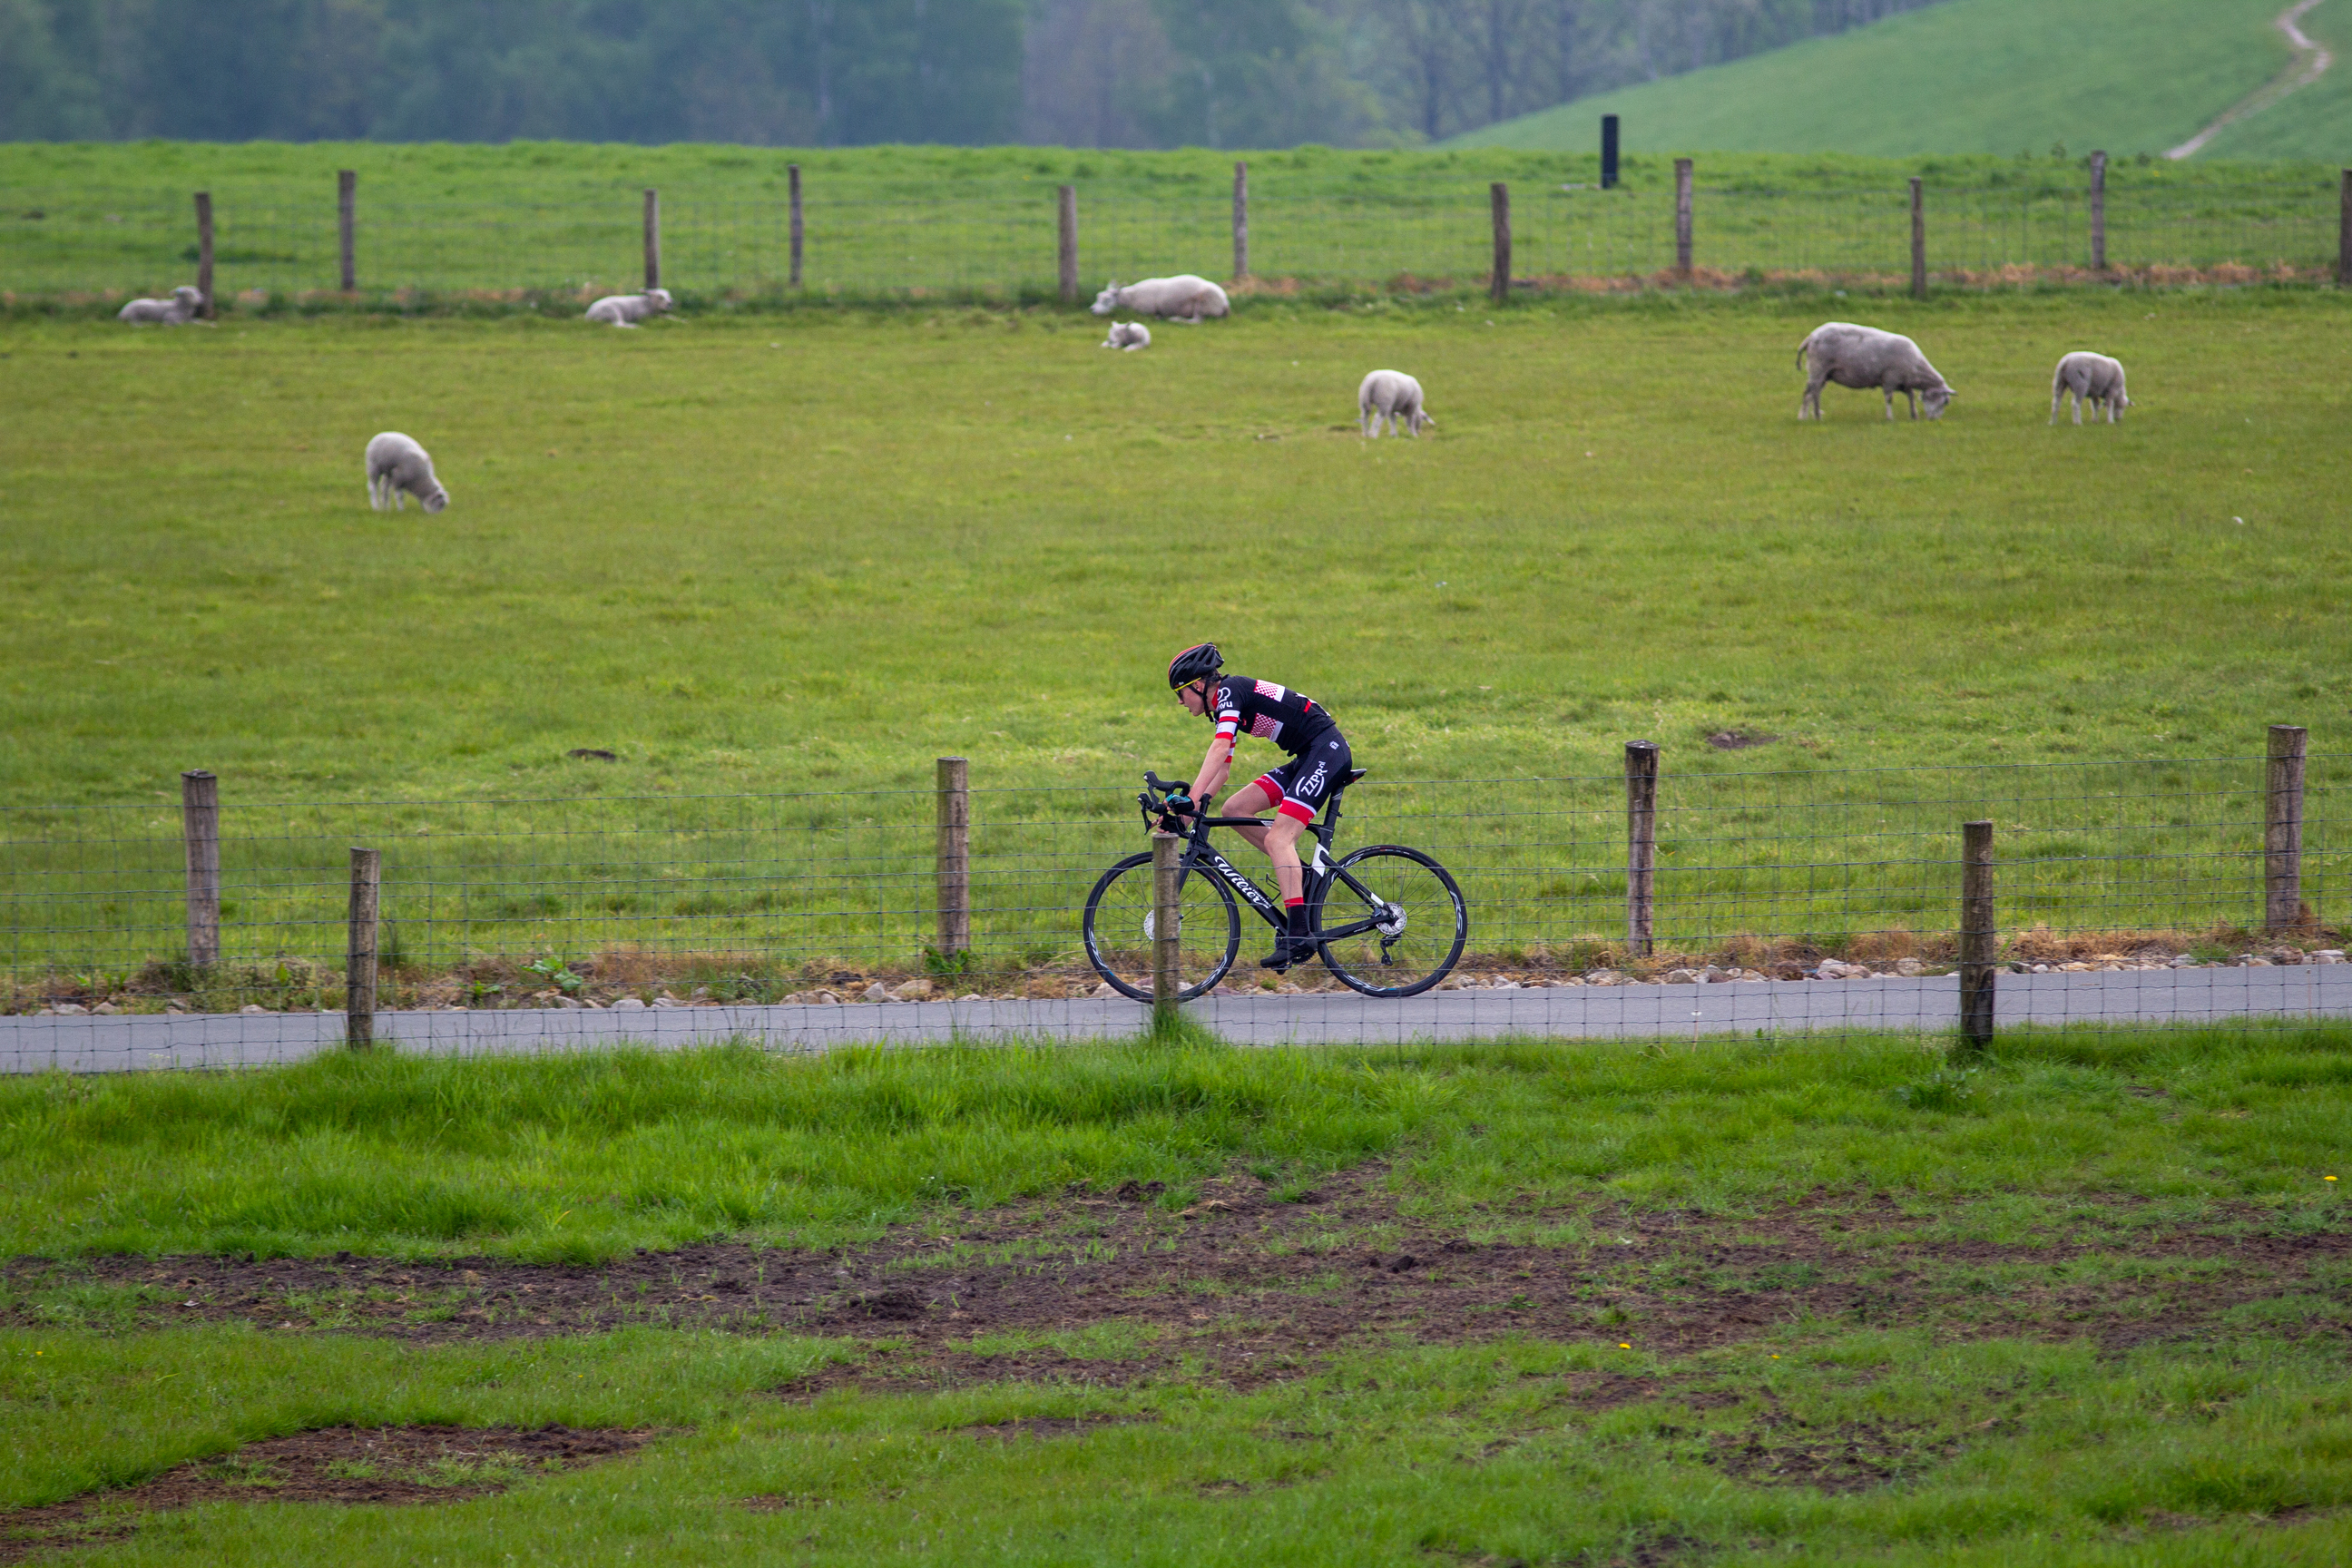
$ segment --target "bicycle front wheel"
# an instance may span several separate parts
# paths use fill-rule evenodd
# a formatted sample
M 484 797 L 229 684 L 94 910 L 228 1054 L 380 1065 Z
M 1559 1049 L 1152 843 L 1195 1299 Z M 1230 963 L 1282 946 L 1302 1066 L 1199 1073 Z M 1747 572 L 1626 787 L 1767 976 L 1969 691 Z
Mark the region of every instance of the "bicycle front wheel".
M 1354 991 L 1376 997 L 1405 997 L 1423 992 L 1449 973 L 1460 958 L 1467 935 L 1466 906 L 1451 875 L 1431 857 L 1404 847 L 1383 845 L 1358 849 L 1337 863 L 1318 899 L 1314 922 L 1320 954 L 1329 970 Z
M 1089 896 L 1084 913 L 1083 932 L 1088 958 L 1098 973 L 1122 994 L 1145 1002 L 1152 1001 L 1155 923 L 1154 871 L 1150 854 L 1141 853 L 1119 861 L 1103 875 Z M 1221 879 L 1196 869 L 1183 878 L 1179 898 L 1179 1001 L 1190 1001 L 1207 992 L 1228 973 L 1239 949 L 1240 923 L 1234 898 Z

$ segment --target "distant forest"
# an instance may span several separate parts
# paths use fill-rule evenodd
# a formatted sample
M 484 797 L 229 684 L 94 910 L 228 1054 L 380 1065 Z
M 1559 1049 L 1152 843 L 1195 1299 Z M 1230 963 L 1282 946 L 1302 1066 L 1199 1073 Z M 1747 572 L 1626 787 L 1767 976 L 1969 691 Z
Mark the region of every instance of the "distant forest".
M 500 142 L 521 138 L 655 142 L 704 141 L 804 146 L 904 142 L 1149 147 L 1416 144 L 1601 89 L 1733 58 L 1932 3 L 1922 0 L 0 0 L 0 140 L 250 139 Z

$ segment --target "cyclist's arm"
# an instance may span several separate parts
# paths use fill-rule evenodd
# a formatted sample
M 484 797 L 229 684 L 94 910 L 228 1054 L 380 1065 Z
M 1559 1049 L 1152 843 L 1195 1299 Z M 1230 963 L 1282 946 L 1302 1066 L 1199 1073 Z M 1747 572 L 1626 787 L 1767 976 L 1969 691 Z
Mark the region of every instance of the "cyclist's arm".
M 1212 741 L 1191 791 L 1192 798 L 1206 811 L 1214 796 L 1223 787 L 1230 773 L 1233 756 L 1233 741 L 1222 732 Z

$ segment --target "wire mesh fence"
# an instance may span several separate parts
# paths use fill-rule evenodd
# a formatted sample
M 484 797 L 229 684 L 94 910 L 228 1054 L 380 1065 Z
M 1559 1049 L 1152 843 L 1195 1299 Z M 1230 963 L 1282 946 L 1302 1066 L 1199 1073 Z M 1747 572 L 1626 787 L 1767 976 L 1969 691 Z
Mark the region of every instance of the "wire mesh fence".
M 155 805 L 0 809 L 0 1066 L 84 1065 L 89 1049 L 170 1061 L 270 1059 L 340 1040 L 351 952 L 351 847 L 376 848 L 382 867 L 375 1007 L 412 1021 L 386 1035 L 496 1048 L 598 1037 L 817 1038 L 1129 1027 L 1138 1016 L 1090 968 L 1079 932 L 1096 878 L 1147 837 L 1131 789 L 970 789 L 951 879 L 938 792 L 268 805 L 240 802 L 230 780 L 218 806 L 217 957 L 198 930 L 187 820 Z M 1998 864 L 1997 962 L 2008 974 L 2003 1022 L 2078 1023 L 2352 1010 L 2352 968 L 2339 973 L 2350 843 L 2340 818 L 2352 755 L 2301 758 L 2290 803 L 2273 756 L 1880 770 L 1663 771 L 1651 813 L 1632 811 L 1627 777 L 1364 782 L 1346 798 L 1336 850 L 1397 842 L 1431 853 L 1454 873 L 1470 909 L 1462 963 L 1434 991 L 1405 1002 L 1357 996 L 1313 963 L 1278 977 L 1255 967 L 1250 931 L 1228 977 L 1197 1006 L 1210 1026 L 1242 1037 L 1407 1037 L 1452 1032 L 1663 1035 L 1691 1029 L 1951 1028 L 1962 967 L 1960 824 L 1991 822 Z
M 822 294 L 1039 296 L 1058 288 L 1055 186 L 1033 178 L 945 181 L 938 189 L 834 196 L 814 184 L 804 197 L 801 286 Z M 353 272 L 362 292 L 591 293 L 635 287 L 644 276 L 640 194 L 544 200 L 387 197 L 362 189 L 357 204 Z M 1417 178 L 1336 195 L 1328 184 L 1287 184 L 1278 172 L 1253 180 L 1248 214 L 1248 270 L 1260 286 L 1475 283 L 1492 277 L 1494 252 L 1487 185 L 1466 179 Z M 2104 189 L 2105 261 L 2110 268 L 2313 273 L 2337 266 L 2344 194 L 2339 183 L 2305 172 L 2246 168 L 2224 182 L 2171 185 L 2119 170 Z M 160 292 L 193 278 L 200 257 L 190 195 L 182 190 L 17 187 L 0 192 L 0 290 L 16 300 Z M 1908 187 L 1710 185 L 1701 170 L 1693 197 L 1693 267 L 1706 273 L 1894 278 L 1911 268 Z M 1924 185 L 1926 264 L 1948 279 L 2087 268 L 2095 264 L 2090 187 L 2042 172 L 2007 183 Z M 1679 266 L 1675 190 L 1655 182 L 1608 190 L 1569 183 L 1513 192 L 1513 277 L 1530 285 L 1655 277 Z M 1187 271 L 1225 279 L 1236 270 L 1232 198 L 1192 181 L 1175 188 L 1129 179 L 1080 183 L 1076 242 L 1081 276 L 1089 281 Z M 793 282 L 791 209 L 786 196 L 716 185 L 662 192 L 663 283 L 691 297 L 750 296 L 783 289 Z M 340 289 L 341 256 L 335 197 L 296 202 L 276 190 L 250 199 L 226 192 L 215 201 L 215 296 L 322 294 Z

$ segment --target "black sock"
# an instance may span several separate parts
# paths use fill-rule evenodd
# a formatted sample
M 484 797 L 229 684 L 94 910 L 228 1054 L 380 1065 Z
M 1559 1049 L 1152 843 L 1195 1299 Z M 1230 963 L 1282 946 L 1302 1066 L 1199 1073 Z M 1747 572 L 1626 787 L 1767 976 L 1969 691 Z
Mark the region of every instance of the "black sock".
M 1309 940 L 1310 935 L 1307 906 L 1302 900 L 1287 904 L 1287 934 L 1294 942 L 1304 942 Z

